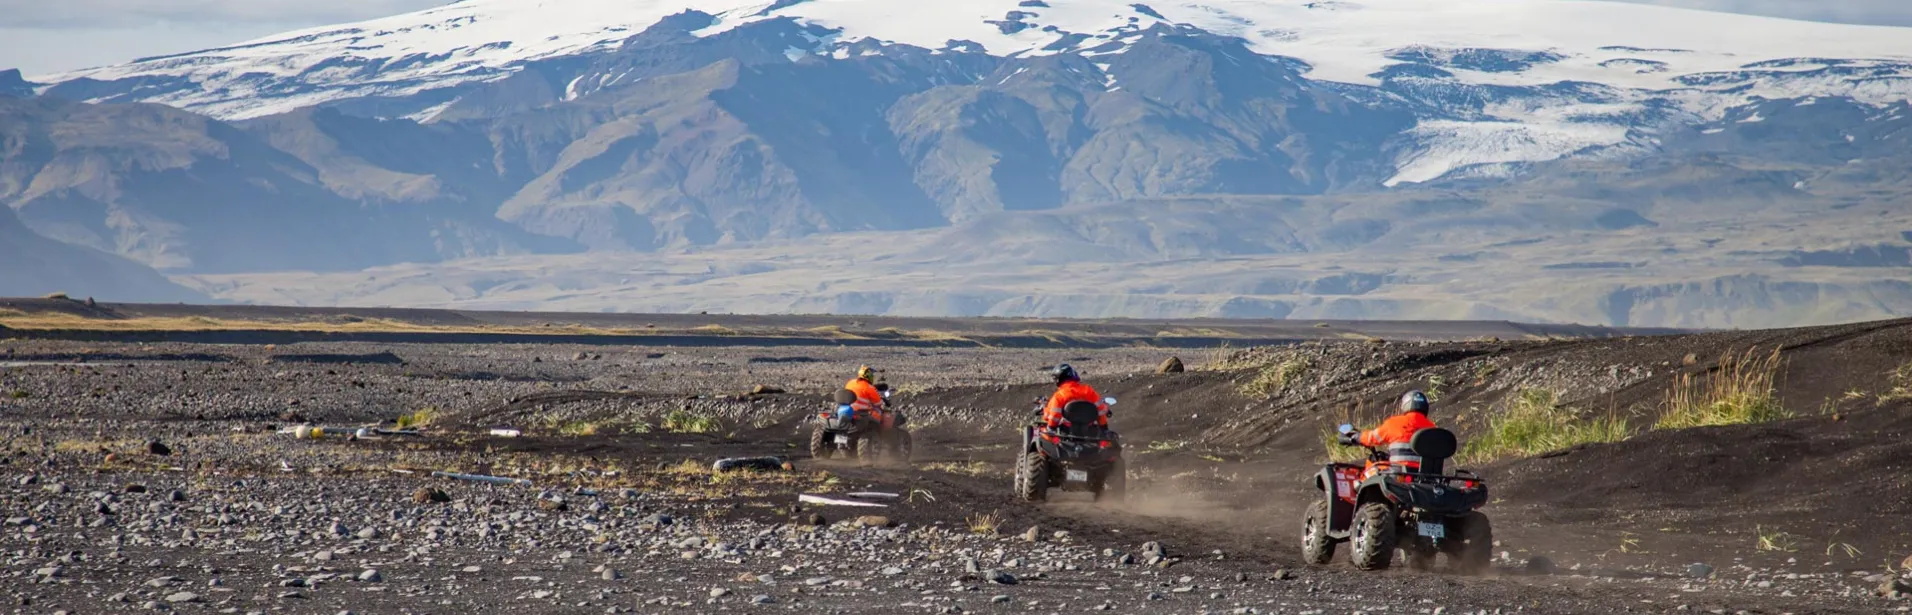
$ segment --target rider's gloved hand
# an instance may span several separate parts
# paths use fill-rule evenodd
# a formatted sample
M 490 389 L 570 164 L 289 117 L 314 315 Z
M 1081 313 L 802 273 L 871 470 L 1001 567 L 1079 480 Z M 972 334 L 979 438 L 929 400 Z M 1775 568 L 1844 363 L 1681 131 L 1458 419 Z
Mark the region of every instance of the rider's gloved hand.
M 1338 435 L 1337 439 L 1340 444 L 1346 446 L 1354 446 L 1359 444 L 1359 434 L 1356 432 L 1346 432 Z

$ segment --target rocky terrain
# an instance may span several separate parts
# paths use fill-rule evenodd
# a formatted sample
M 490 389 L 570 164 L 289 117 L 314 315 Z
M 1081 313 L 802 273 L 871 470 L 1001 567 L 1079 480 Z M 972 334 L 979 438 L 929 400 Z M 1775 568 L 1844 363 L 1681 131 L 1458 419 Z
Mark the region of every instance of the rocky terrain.
M 1912 434 L 1912 325 L 1902 321 L 1831 328 L 1585 340 L 1338 342 L 1180 354 L 1188 372 L 1156 373 L 1169 351 L 1139 347 L 1026 349 L 803 346 L 794 347 L 307 342 L 276 345 L 7 339 L 0 342 L 0 511 L 0 590 L 12 612 L 445 612 L 509 608 L 578 613 L 793 612 L 1586 613 L 1906 613 L 1912 538 L 1903 439 Z M 1439 389 L 1439 419 L 1474 439 L 1514 391 L 1553 386 L 1572 407 L 1624 413 L 1650 426 L 1669 381 L 1720 368 L 1718 357 L 1752 347 L 1781 349 L 1777 394 L 1796 417 L 1768 424 L 1643 431 L 1633 439 L 1487 463 L 1498 543 L 1495 570 L 1484 577 L 1302 566 L 1295 538 L 1308 476 L 1324 456 L 1318 429 L 1350 413 L 1370 412 L 1407 386 Z M 1043 388 L 1039 366 L 1073 362 L 1101 392 L 1119 398 L 1115 423 L 1134 449 L 1129 501 L 1103 505 L 1065 494 L 1038 506 L 1012 500 L 1007 470 L 1014 429 Z M 914 418 L 918 452 L 909 466 L 877 467 L 810 460 L 798 448 L 819 398 L 864 362 L 881 368 Z M 415 428 L 421 436 L 295 438 L 288 426 Z M 780 455 L 789 469 L 714 473 L 719 457 Z M 1268 368 L 1301 357 L 1312 367 L 1277 389 L 1253 386 Z M 852 497 L 886 506 L 865 508 L 800 503 L 799 493 Z M 495 485 L 434 476 L 436 470 L 509 477 L 529 484 Z

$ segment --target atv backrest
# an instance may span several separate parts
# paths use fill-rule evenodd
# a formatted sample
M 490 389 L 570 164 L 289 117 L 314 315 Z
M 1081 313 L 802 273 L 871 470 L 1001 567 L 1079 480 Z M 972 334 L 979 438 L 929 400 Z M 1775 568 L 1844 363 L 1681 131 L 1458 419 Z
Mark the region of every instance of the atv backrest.
M 1437 427 L 1419 430 L 1411 437 L 1410 444 L 1414 452 L 1421 457 L 1421 472 L 1429 474 L 1443 474 L 1445 462 L 1458 452 L 1458 442 L 1456 437 L 1451 431 Z
M 1072 436 L 1093 438 L 1101 436 L 1099 423 L 1099 409 L 1093 402 L 1081 401 L 1076 401 L 1066 404 L 1062 409 L 1063 419 L 1069 423 L 1066 432 Z
M 847 405 L 855 403 L 858 399 L 856 393 L 847 389 L 841 389 L 833 394 L 833 401 L 838 405 Z

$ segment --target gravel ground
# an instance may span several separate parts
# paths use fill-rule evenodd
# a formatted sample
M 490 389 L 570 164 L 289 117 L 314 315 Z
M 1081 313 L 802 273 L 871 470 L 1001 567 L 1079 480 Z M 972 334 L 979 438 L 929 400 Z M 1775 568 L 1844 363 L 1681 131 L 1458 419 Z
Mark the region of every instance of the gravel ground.
M 1153 612 L 1178 613 L 1902 613 L 1912 602 L 1878 595 L 1880 589 L 1912 593 L 1896 571 L 1804 547 L 1788 561 L 1716 548 L 1699 568 L 1678 548 L 1662 556 L 1608 558 L 1589 549 L 1540 552 L 1512 513 L 1504 553 L 1489 578 L 1299 566 L 1285 504 L 1296 465 L 1277 457 L 1201 447 L 1137 455 L 1135 497 L 1120 507 L 1064 497 L 1042 506 L 1011 501 L 1003 456 L 1048 363 L 1069 360 L 1122 400 L 1116 425 L 1138 443 L 1201 440 L 1209 429 L 1242 423 L 1233 403 L 1194 402 L 1188 387 L 1217 388 L 1221 375 L 1193 373 L 1173 382 L 1149 375 L 1165 353 L 1146 349 L 1069 351 L 794 348 L 666 348 L 463 345 L 298 344 L 284 347 L 8 341 L 0 365 L 0 564 L 0 611 L 92 613 L 149 610 L 231 613 L 458 613 L 522 608 L 561 613 L 813 612 L 824 613 Z M 805 416 L 861 362 L 879 366 L 901 390 L 920 432 L 917 460 L 911 467 L 875 468 L 810 461 L 797 452 Z M 297 424 L 384 425 L 428 408 L 427 438 L 300 440 L 278 431 Z M 799 505 L 797 493 L 897 493 L 885 508 Z M 713 474 L 707 464 L 730 455 L 782 455 L 793 470 Z M 489 485 L 430 476 L 434 469 L 526 477 L 531 486 Z M 703 433 L 673 432 L 666 423 L 673 411 L 715 420 Z M 484 427 L 522 427 L 524 438 L 492 438 Z M 1677 539 L 1704 544 L 1708 535 L 1696 530 Z M 760 384 L 785 391 L 750 395 Z M 1183 355 L 1192 367 L 1212 357 Z

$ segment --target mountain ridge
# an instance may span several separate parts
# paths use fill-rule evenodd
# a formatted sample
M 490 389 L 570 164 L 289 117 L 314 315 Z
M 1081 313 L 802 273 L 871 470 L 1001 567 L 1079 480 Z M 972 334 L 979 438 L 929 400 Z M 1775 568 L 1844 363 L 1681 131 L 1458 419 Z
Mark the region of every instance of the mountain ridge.
M 0 97 L 14 135 L 0 162 L 0 200 L 39 234 L 136 259 L 223 299 L 535 305 L 536 296 L 579 309 L 845 310 L 1037 315 L 1209 314 L 1248 317 L 1482 317 L 1650 324 L 1894 314 L 1902 289 L 1865 278 L 1898 272 L 1912 162 L 1912 29 L 1861 28 L 1571 0 L 1110 2 L 1106 0 L 978 0 L 927 5 L 890 0 L 558 2 L 542 15 L 530 0 L 470 0 L 430 10 L 19 83 L 39 97 Z M 909 290 L 856 288 L 843 272 L 887 271 Z M 1062 285 L 1031 282 L 1070 268 L 1095 274 Z M 1625 21 L 1640 27 L 1604 33 L 1593 25 Z M 1813 310 L 1808 295 L 1842 307 Z

